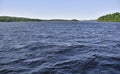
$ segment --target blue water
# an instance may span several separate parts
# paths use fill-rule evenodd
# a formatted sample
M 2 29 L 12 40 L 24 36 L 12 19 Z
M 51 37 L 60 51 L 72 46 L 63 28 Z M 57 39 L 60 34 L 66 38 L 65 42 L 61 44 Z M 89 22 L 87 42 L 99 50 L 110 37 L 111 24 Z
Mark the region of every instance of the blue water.
M 120 74 L 120 23 L 103 23 L 92 21 L 84 22 L 86 21 L 82 22 L 12 22 L 4 23 L 0 22 L 0 74 Z

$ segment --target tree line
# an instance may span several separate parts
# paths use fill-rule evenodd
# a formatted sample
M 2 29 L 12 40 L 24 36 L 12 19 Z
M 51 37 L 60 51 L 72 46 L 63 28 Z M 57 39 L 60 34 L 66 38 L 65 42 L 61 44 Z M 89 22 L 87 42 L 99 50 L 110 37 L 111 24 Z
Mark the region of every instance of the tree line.
M 120 13 L 119 12 L 115 12 L 117 13 L 109 14 L 105 15 L 98 18 L 97 21 L 102 22 L 120 22 Z
M 34 22 L 47 21 L 80 21 L 76 19 L 67 20 L 65 19 L 55 19 L 47 20 L 35 19 L 28 18 L 18 17 L 5 16 L 0 16 L 0 22 L 27 22 L 31 21 Z
M 16 17 L 4 16 L 0 16 L 0 22 L 12 22 L 16 21 L 14 22 L 27 21 L 42 21 L 39 19 L 33 19 L 20 17 Z

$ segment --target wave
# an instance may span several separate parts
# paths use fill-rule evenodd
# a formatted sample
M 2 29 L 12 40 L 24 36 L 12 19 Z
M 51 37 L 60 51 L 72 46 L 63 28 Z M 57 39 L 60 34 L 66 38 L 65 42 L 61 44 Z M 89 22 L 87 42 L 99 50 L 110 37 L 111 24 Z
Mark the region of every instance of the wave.
M 36 73 L 44 74 L 48 73 L 49 74 L 67 74 L 65 73 L 71 74 L 75 73 L 76 74 L 88 74 L 93 73 L 91 74 L 102 73 L 108 74 L 115 73 L 119 73 L 120 69 L 120 57 L 118 56 L 109 56 L 111 55 L 106 56 L 107 53 L 105 54 L 98 54 L 98 49 L 99 51 L 101 47 L 99 48 L 95 48 L 96 46 L 83 45 L 79 44 L 75 45 L 71 44 L 63 44 L 47 43 L 36 41 L 38 42 L 28 42 L 27 44 L 21 45 L 17 45 L 13 46 L 10 50 L 16 51 L 19 53 L 18 55 L 22 53 L 26 53 L 24 56 L 24 58 L 20 58 L 22 59 L 15 57 L 15 58 L 8 61 L 6 60 L 8 62 L 0 62 L 0 66 L 2 66 L 0 70 L 0 73 L 4 73 L 2 74 L 9 73 L 14 73 L 23 72 L 21 73 L 28 72 L 28 71 L 32 74 L 38 74 Z M 7 67 L 9 68 L 5 67 L 9 65 L 12 65 L 14 69 L 16 65 L 18 68 L 17 68 L 13 70 L 12 71 L 12 67 Z M 22 67 L 22 69 L 20 68 L 19 67 Z M 13 51 L 9 51 L 11 52 Z M 107 52 L 109 51 L 105 51 Z M 23 54 L 22 55 L 23 57 Z
M 0 25 L 0 74 L 120 74 L 120 48 L 119 29 L 120 29 L 118 24 L 114 23 L 109 23 L 89 22 L 84 22 L 70 23 L 72 22 L 67 23 L 61 22 L 63 23 L 55 22 L 57 23 L 52 22 L 32 23 L 19 23 L 15 22 L 17 23 L 8 23 Z

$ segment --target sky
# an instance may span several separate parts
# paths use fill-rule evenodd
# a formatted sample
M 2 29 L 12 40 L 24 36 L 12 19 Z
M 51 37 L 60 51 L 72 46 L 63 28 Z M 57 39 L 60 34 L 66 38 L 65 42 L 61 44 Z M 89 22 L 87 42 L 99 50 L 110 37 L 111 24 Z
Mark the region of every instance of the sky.
M 9 16 L 26 17 L 32 18 L 47 19 L 74 19 L 85 20 L 96 19 L 100 16 L 107 14 L 116 12 L 120 12 L 120 0 L 0 0 L 0 16 Z

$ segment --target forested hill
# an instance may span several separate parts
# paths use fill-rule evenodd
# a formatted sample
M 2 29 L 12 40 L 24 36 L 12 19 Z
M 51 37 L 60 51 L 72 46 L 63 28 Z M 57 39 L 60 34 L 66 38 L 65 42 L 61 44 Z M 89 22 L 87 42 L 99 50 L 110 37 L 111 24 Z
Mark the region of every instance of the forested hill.
M 109 14 L 105 15 L 98 18 L 97 21 L 102 22 L 120 22 L 120 13 L 119 12 L 115 12 L 117 13 Z
M 39 19 L 33 19 L 20 17 L 16 17 L 4 16 L 0 16 L 0 22 L 15 22 L 26 21 L 24 22 L 29 21 L 42 21 Z
M 34 22 L 47 21 L 80 21 L 76 19 L 67 20 L 65 19 L 52 19 L 48 20 L 36 19 L 27 18 L 21 17 L 17 17 L 5 16 L 0 16 L 0 22 L 30 22 L 28 21 Z

